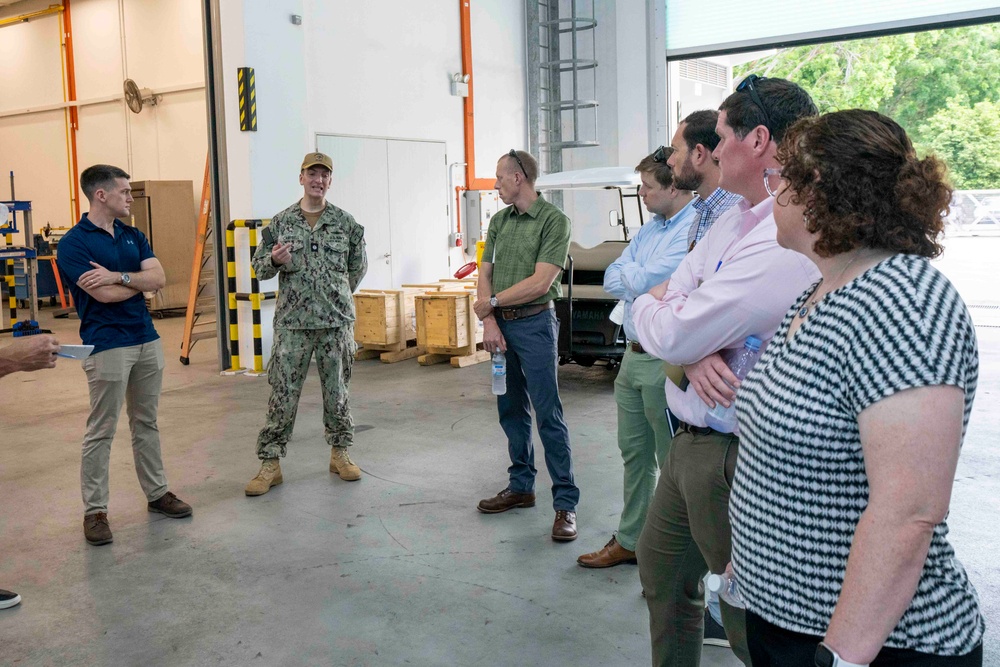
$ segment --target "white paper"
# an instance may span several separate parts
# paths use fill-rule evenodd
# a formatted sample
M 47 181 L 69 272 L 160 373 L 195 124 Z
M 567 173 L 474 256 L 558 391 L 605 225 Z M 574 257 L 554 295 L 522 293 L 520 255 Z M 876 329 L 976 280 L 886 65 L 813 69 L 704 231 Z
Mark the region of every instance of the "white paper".
M 613 309 L 609 315 L 609 319 L 616 324 L 620 325 L 623 324 L 625 304 L 623 300 L 618 302 L 614 309 Z
M 94 345 L 61 345 L 58 352 L 59 356 L 76 359 L 86 359 L 92 352 L 94 348 Z

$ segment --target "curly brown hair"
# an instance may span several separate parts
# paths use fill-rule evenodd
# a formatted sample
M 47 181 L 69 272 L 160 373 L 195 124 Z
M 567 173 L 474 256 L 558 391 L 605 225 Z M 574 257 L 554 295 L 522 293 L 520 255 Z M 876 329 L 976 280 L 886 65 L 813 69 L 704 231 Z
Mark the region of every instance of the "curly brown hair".
M 782 176 L 788 184 L 792 203 L 806 206 L 806 229 L 819 235 L 813 249 L 819 256 L 830 257 L 862 246 L 935 258 L 943 249 L 938 242 L 952 195 L 952 189 L 946 179 L 946 166 L 933 155 L 919 160 L 903 128 L 886 116 L 873 111 L 852 109 L 800 120 L 788 130 L 777 151 L 777 160 L 782 166 Z

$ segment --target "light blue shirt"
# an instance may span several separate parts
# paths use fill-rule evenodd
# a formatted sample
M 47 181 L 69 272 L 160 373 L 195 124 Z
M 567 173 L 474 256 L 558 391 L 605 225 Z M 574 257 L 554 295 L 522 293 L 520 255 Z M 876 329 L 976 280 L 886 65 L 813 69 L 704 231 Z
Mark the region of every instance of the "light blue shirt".
M 637 334 L 632 323 L 631 308 L 634 300 L 671 276 L 688 251 L 688 232 L 698 213 L 694 206 L 697 196 L 669 220 L 655 213 L 652 220 L 641 227 L 620 257 L 607 268 L 604 279 L 604 290 L 625 302 L 624 327 L 627 338 L 631 341 L 637 340 Z

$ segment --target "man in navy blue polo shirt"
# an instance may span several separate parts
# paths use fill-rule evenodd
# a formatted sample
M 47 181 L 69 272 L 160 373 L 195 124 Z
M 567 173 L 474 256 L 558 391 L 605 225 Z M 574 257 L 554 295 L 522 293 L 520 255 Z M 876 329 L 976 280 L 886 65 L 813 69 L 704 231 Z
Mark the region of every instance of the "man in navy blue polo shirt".
M 121 221 L 129 218 L 132 199 L 128 173 L 112 165 L 93 165 L 81 174 L 81 187 L 90 204 L 90 210 L 61 240 L 58 247 L 58 266 L 68 280 L 80 321 L 82 343 L 95 346 L 92 354 L 83 363 L 89 385 L 91 409 L 83 445 L 81 473 L 82 494 L 85 507 L 84 534 L 91 545 L 109 544 L 113 537 L 108 523 L 109 471 L 110 449 L 123 403 L 127 404 L 136 472 L 150 510 L 174 518 L 190 516 L 193 509 L 168 490 L 161 456 L 157 417 L 164 361 L 161 343 L 145 304 L 143 292 L 155 292 L 165 285 L 165 274 L 143 233 Z

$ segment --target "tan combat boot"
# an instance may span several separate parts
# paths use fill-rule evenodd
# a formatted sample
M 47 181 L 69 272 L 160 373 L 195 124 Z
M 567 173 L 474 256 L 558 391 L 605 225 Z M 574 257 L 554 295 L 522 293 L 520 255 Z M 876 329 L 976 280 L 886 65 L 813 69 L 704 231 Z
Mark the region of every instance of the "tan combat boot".
M 329 471 L 338 474 L 344 481 L 355 481 L 361 479 L 361 470 L 351 459 L 348 453 L 348 448 L 344 447 L 332 447 Z
M 270 488 L 283 482 L 282 474 L 279 461 L 277 458 L 263 460 L 260 470 L 256 476 L 248 484 L 245 489 L 246 496 L 257 496 L 262 495 L 268 492 Z

